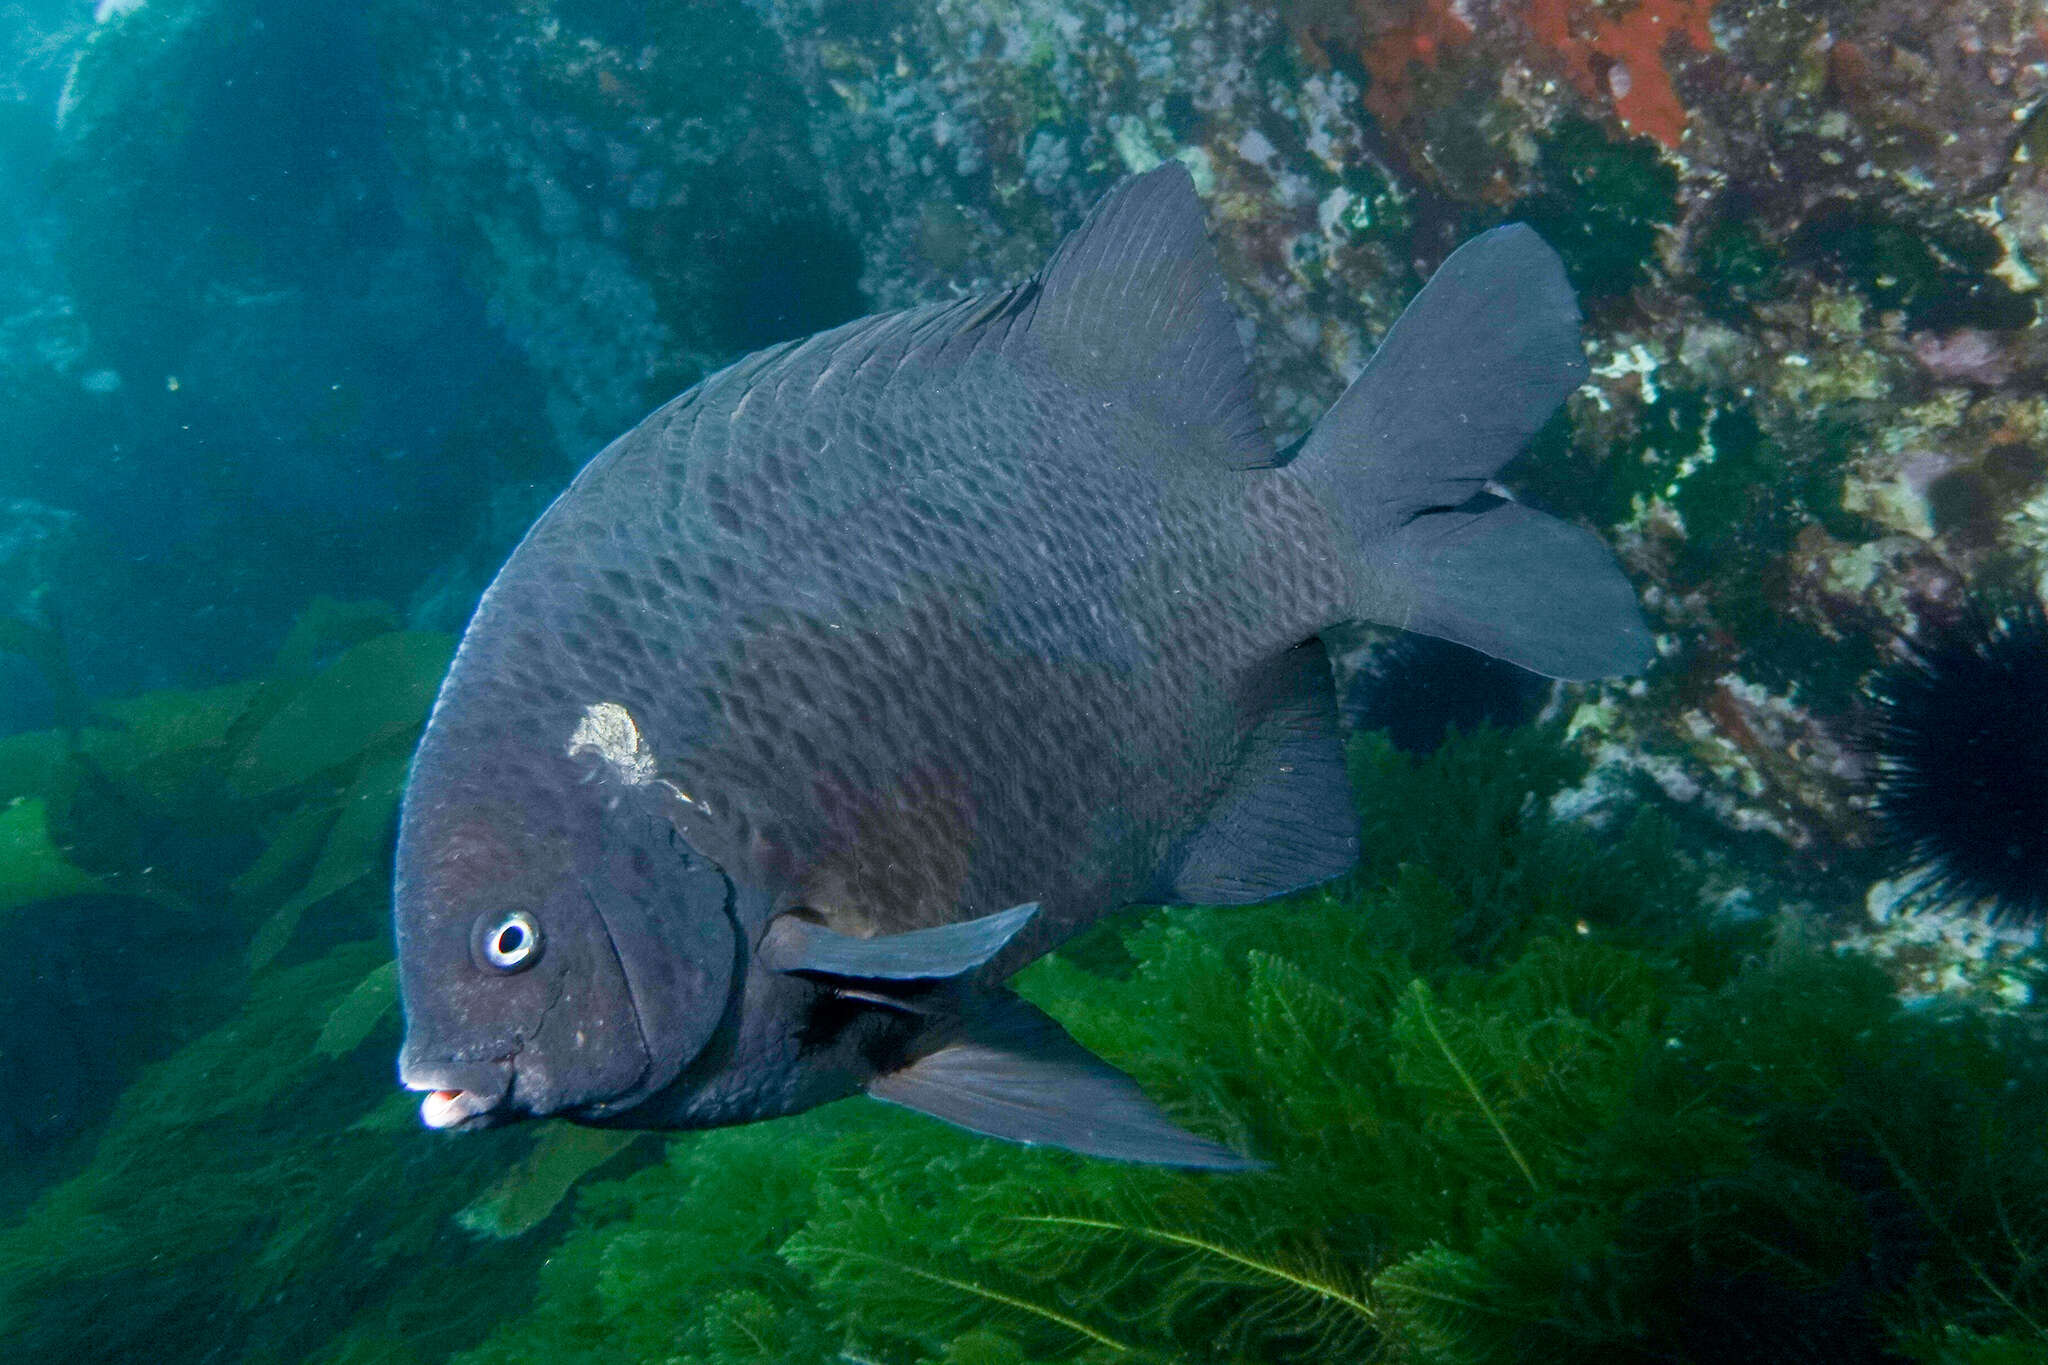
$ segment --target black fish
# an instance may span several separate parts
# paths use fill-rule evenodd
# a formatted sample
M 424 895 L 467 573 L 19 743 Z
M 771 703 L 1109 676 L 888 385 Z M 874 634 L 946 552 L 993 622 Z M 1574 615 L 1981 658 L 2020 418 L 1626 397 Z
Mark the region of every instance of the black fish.
M 1362 618 L 1456 640 L 1554 677 L 1586 679 L 1640 669 L 1652 650 L 1631 589 L 1595 537 L 1486 491 L 1488 480 L 1585 376 L 1575 300 L 1555 255 L 1525 226 L 1490 231 L 1453 254 L 1400 320 L 1365 372 L 1301 443 L 1276 453 L 1256 416 L 1245 358 L 1187 172 L 1173 163 L 1118 185 L 1030 282 L 1003 293 L 866 319 L 745 358 L 659 410 L 593 460 L 531 530 L 481 601 L 420 745 L 404 807 L 396 885 L 397 941 L 408 1033 L 399 1070 L 436 1128 L 551 1114 L 618 1126 L 692 1128 L 784 1115 L 863 1090 L 987 1134 L 1129 1160 L 1234 1168 L 1243 1158 L 1171 1126 L 1136 1086 L 997 983 L 1104 914 L 1133 903 L 1249 904 L 1341 874 L 1357 855 L 1323 629 Z

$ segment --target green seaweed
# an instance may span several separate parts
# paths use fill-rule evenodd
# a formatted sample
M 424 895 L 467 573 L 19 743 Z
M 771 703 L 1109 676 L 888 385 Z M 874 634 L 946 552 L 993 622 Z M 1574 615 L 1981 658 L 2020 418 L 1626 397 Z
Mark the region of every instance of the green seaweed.
M 359 776 L 338 799 L 338 811 L 302 885 L 268 916 L 249 949 L 251 966 L 263 967 L 286 947 L 306 910 L 385 869 L 384 853 L 391 840 L 395 814 L 408 769 L 409 753 L 403 751 L 386 755 L 365 764 Z
M 400 629 L 398 613 L 387 604 L 373 601 L 345 601 L 323 596 L 314 598 L 298 615 L 273 661 L 277 672 L 284 675 L 311 674 L 342 652 L 374 637 Z
M 629 1131 L 557 1125 L 547 1128 L 527 1155 L 490 1189 L 456 1214 L 456 1222 L 471 1232 L 499 1239 L 513 1238 L 532 1230 L 548 1218 L 581 1178 L 612 1160 L 642 1136 Z
M 233 895 L 249 903 L 273 902 L 287 896 L 310 877 L 312 868 L 325 847 L 340 810 L 335 804 L 311 799 L 287 811 L 263 832 L 267 841 L 261 853 L 228 884 Z
M 1096 931 L 1122 941 L 1130 968 L 1110 977 L 1079 966 L 1100 950 L 1057 955 L 1026 972 L 1020 985 L 1085 1042 L 1134 1072 L 1185 1124 L 1252 1149 L 1272 1164 L 1261 1174 L 1223 1179 L 1112 1165 L 995 1144 L 856 1102 L 781 1123 L 674 1140 L 663 1164 L 582 1189 L 574 1230 L 555 1248 L 531 1313 L 511 1320 L 462 1360 L 969 1360 L 1663 1360 L 1783 1357 L 1809 1338 L 1925 1352 L 1962 1333 L 1985 1354 L 2039 1344 L 2048 1298 L 2048 1158 L 2026 1136 L 2048 1111 L 2044 1069 L 1984 1017 L 1903 1010 L 1869 964 L 1700 917 L 1697 878 L 1653 814 L 1602 835 L 1548 819 L 1544 799 L 1583 771 L 1549 736 L 1480 734 L 1415 767 L 1369 738 L 1354 750 L 1370 854 L 1355 882 L 1257 909 L 1176 911 Z
M 1785 275 L 1786 254 L 1782 246 L 1768 239 L 1756 224 L 1743 215 L 1739 205 L 1730 205 L 1702 229 L 1692 247 L 1693 264 L 1698 278 L 1700 303 L 1708 315 L 1732 322 L 1741 322 L 1755 306 L 1781 296 L 1787 286 Z
M 1837 199 L 1822 204 L 1809 213 L 1789 241 L 1790 256 L 1860 290 L 1877 308 L 1902 312 L 1908 329 L 1952 330 L 1967 327 L 2014 331 L 2028 326 L 2036 319 L 2036 302 L 1993 273 L 2005 255 L 2004 245 L 1990 229 L 1957 215 L 1934 227 L 1902 222 L 1872 204 Z
M 116 1099 L 146 1065 L 166 1061 L 250 1007 L 250 964 L 296 965 L 348 942 L 386 943 L 392 813 L 421 712 L 419 658 L 446 655 L 446 636 L 396 636 L 396 648 L 361 636 L 375 612 L 349 609 L 337 640 L 333 613 L 295 633 L 301 663 L 311 666 L 330 644 L 361 649 L 321 672 L 103 702 L 76 735 L 54 730 L 9 738 L 4 753 L 24 760 L 5 769 L 10 789 L 0 811 L 0 900 L 12 949 L 1 988 L 16 1026 L 0 1044 L 0 1086 L 16 1101 L 5 1127 L 10 1159 L 0 1171 L 0 1212 L 11 1215 L 57 1172 L 87 1168 L 108 1123 L 119 1122 Z M 251 798 L 230 784 L 239 757 L 257 736 L 280 749 L 292 729 L 317 747 L 299 780 Z M 394 676 L 375 676 L 363 659 L 393 663 Z M 324 1043 L 340 1057 L 342 1033 Z
M 13 1358 L 228 1357 L 253 1360 L 802 1362 L 1427 1361 L 1666 1361 L 1785 1358 L 1818 1339 L 1928 1360 L 2038 1357 L 2048 1316 L 2048 1069 L 2024 1019 L 1901 1006 L 1874 965 L 1702 912 L 1700 875 L 1655 810 L 1617 810 L 1602 830 L 1551 818 L 1549 799 L 1584 779 L 1585 760 L 1540 730 L 1456 736 L 1422 762 L 1364 735 L 1351 748 L 1366 857 L 1352 878 L 1266 906 L 1162 911 L 1107 923 L 1021 975 L 1019 989 L 1146 1086 L 1181 1124 L 1259 1155 L 1264 1171 L 1230 1178 L 1130 1167 L 997 1143 L 861 1100 L 780 1121 L 627 1146 L 632 1136 L 543 1126 L 450 1137 L 424 1133 L 388 1075 L 396 1035 L 381 883 L 316 871 L 329 854 L 364 873 L 382 866 L 381 841 L 340 835 L 351 819 L 386 830 L 395 761 L 383 740 L 270 805 L 273 850 L 243 877 L 242 941 L 293 900 L 303 901 L 295 950 L 249 972 L 241 1005 L 130 1084 L 82 1164 L 0 1232 L 0 1349 Z
M 233 759 L 232 778 L 238 793 L 255 800 L 303 783 L 350 760 L 374 745 L 415 732 L 423 721 L 452 654 L 452 643 L 446 635 L 430 632 L 393 632 L 370 638 L 352 648 L 289 697 L 253 731 Z
M 397 1001 L 397 963 L 385 962 L 371 970 L 329 1014 L 314 1044 L 316 1052 L 330 1058 L 340 1057 L 360 1046 Z
M 49 837 L 46 802 L 38 798 L 20 798 L 0 812 L 0 913 L 44 901 L 85 894 L 104 889 L 100 879 L 71 863 Z
M 165 692 L 100 707 L 77 747 L 35 774 L 42 793 L 19 796 L 1 817 L 0 885 L 17 892 L 16 923 L 67 915 L 61 897 L 175 893 L 186 993 L 126 1000 L 83 1055 L 93 1089 L 119 1092 L 108 1113 L 87 1115 L 70 1153 L 23 1153 L 3 1192 L 57 1165 L 60 1169 L 0 1232 L 0 1357 L 122 1361 L 153 1355 L 300 1361 L 325 1351 L 340 1359 L 433 1360 L 476 1338 L 498 1311 L 489 1288 L 529 1272 L 540 1244 L 473 1237 L 456 1216 L 528 1155 L 540 1132 L 512 1132 L 450 1142 L 421 1132 L 414 1097 L 393 1092 L 390 1059 L 398 1043 L 387 903 L 393 816 L 410 749 L 451 642 L 439 634 L 365 634 L 380 614 L 352 608 L 307 624 L 288 653 L 295 668 L 312 667 L 335 644 L 343 649 L 323 670 L 200 692 Z M 170 841 L 211 838 L 216 856 L 155 868 Z M 524 1227 L 543 1223 L 552 1207 L 526 1187 L 506 1207 Z M 37 1047 L 11 1047 L 0 1058 L 34 1080 Z M 163 940 L 154 923 L 132 934 L 145 951 Z M 559 1162 L 532 1168 L 567 1187 Z
M 69 736 L 60 729 L 14 733 L 0 738 L 0 802 L 11 802 L 29 796 L 48 791 L 69 759 L 72 749 Z
M 1509 212 L 1508 217 L 1529 222 L 1557 250 L 1577 291 L 1590 309 L 1629 292 L 1655 263 L 1660 234 L 1678 218 L 1678 173 L 1653 139 L 1645 137 L 1612 140 L 1599 124 L 1576 116 L 1561 119 L 1539 147 L 1533 187 Z
M 355 1124 L 387 1089 L 394 1032 L 386 1022 L 365 1035 L 385 1045 L 326 1056 L 319 1044 L 325 1021 L 389 950 L 380 938 L 341 945 L 315 961 L 260 977 L 237 1018 L 191 1043 L 129 1087 L 84 1171 L 46 1191 L 19 1222 L 0 1231 L 0 1353 L 21 1360 L 119 1361 L 179 1352 L 258 1360 L 299 1359 L 345 1327 L 361 1299 L 381 1299 L 380 1310 L 439 1332 L 480 1327 L 490 1314 L 483 1304 L 425 1302 L 406 1282 L 432 1271 L 459 1282 L 469 1262 L 490 1262 L 490 1253 L 470 1246 L 451 1222 L 455 1210 L 530 1139 L 514 1133 L 457 1145 Z
M 1 900 L 10 907 L 94 891 L 184 905 L 228 899 L 253 912 L 288 917 L 381 868 L 408 753 L 453 647 L 448 636 L 427 632 L 389 632 L 358 639 L 321 671 L 193 691 L 169 690 L 98 704 L 90 723 L 75 735 L 53 729 L 0 740 L 0 800 L 6 801 L 6 844 L 0 852 Z M 293 657 L 311 659 L 326 625 L 296 629 Z M 342 613 L 360 626 L 367 608 Z

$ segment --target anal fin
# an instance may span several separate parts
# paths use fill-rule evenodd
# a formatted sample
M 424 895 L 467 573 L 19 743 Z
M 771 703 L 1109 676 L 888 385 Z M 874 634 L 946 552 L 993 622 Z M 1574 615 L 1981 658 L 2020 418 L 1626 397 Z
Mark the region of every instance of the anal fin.
M 1161 899 L 1180 904 L 1249 904 L 1304 888 L 1348 872 L 1358 857 L 1358 840 L 1327 652 L 1319 641 L 1312 640 L 1286 652 L 1246 681 L 1240 706 L 1246 718 L 1238 774 L 1212 806 L 1204 823 L 1182 840 L 1167 859 L 1155 890 Z
M 945 1041 L 901 1068 L 870 1081 L 868 1094 L 985 1135 L 1030 1145 L 1054 1145 L 1092 1157 L 1202 1169 L 1239 1171 L 1259 1168 L 1259 1163 L 1174 1126 L 1130 1077 L 1087 1051 L 1046 1014 L 1012 994 L 1002 992 L 977 998 L 971 1011 L 948 1022 Z

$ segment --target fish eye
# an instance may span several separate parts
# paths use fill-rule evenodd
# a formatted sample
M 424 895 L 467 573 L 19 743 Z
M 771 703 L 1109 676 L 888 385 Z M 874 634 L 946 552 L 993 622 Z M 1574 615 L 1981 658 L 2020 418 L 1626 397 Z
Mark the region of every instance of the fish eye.
M 525 911 L 516 911 L 488 913 L 478 918 L 473 943 L 477 958 L 492 968 L 508 974 L 528 968 L 538 957 L 543 943 L 539 923 Z

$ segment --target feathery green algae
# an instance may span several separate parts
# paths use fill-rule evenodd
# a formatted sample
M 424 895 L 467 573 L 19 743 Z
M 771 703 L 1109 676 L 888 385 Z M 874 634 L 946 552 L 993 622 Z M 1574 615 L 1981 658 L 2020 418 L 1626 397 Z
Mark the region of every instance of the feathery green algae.
M 888 1362 L 1700 1360 L 1782 1356 L 1823 1338 L 1926 1360 L 2016 1358 L 2041 1348 L 2048 1315 L 2048 1072 L 2027 1017 L 1901 1006 L 1870 963 L 1703 913 L 1700 873 L 1654 810 L 1616 808 L 1602 830 L 1552 819 L 1548 801 L 1585 774 L 1553 730 L 1457 737 L 1419 764 L 1367 735 L 1352 745 L 1366 855 L 1354 878 L 1264 907 L 1162 911 L 1108 924 L 1020 976 L 1019 988 L 1148 1087 L 1182 1124 L 1256 1152 L 1268 1169 L 1228 1179 L 1117 1165 L 990 1142 L 860 1100 L 782 1121 L 654 1141 L 543 1125 L 455 1137 L 422 1133 L 388 1075 L 396 1034 L 381 878 L 403 734 L 370 724 L 367 749 L 317 766 L 269 801 L 231 807 L 269 833 L 231 877 L 247 987 L 240 1007 L 140 1075 L 77 1168 L 0 1233 L 0 1349 L 106 1360 L 202 1340 L 246 1360 Z M 249 938 L 297 902 L 290 952 L 250 958 Z M 229 723 L 239 739 L 284 713 L 275 696 L 250 702 L 263 724 Z
M 1579 762 L 1538 734 L 1459 739 L 1416 768 L 1368 738 L 1356 746 L 1369 854 L 1355 882 L 1250 910 L 1174 911 L 1097 931 L 1120 940 L 1128 967 L 1101 975 L 1078 962 L 1119 958 L 1088 945 L 1028 970 L 1020 985 L 1085 1042 L 1134 1072 L 1184 1124 L 1246 1145 L 1272 1164 L 1264 1174 L 1224 1179 L 1095 1163 L 983 1141 L 905 1116 L 842 1105 L 788 1122 L 672 1140 L 664 1163 L 581 1191 L 576 1227 L 553 1249 L 530 1314 L 504 1323 L 464 1364 L 628 1358 L 697 1362 L 855 1360 L 1587 1361 L 1782 1358 L 1815 1341 L 1874 1345 L 1933 1360 L 1964 1332 L 1982 1355 L 2039 1347 L 2048 1298 L 2048 1159 L 2029 1135 L 2048 1114 L 2048 1077 L 2006 1019 L 1902 1009 L 1869 963 L 1703 916 L 1697 876 L 1655 815 L 1639 814 L 1603 834 L 1549 819 L 1546 798 L 1578 777 Z

